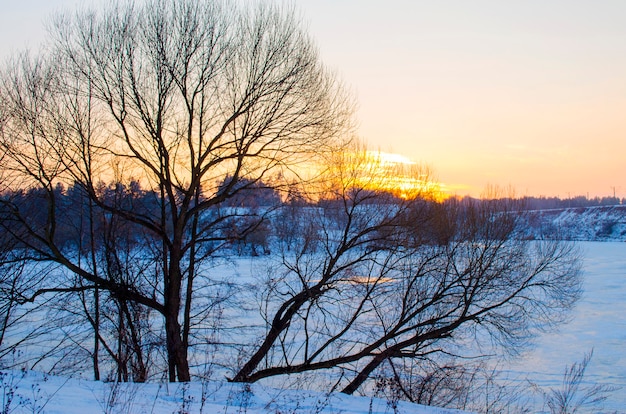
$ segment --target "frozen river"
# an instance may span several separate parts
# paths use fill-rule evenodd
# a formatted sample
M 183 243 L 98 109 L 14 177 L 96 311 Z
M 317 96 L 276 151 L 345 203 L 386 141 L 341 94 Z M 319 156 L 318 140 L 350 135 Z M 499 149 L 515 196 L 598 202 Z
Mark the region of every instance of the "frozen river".
M 566 365 L 581 361 L 585 353 L 593 350 L 593 357 L 587 369 L 585 379 L 590 382 L 611 384 L 620 388 L 611 394 L 605 405 L 606 410 L 626 412 L 626 243 L 580 242 L 584 258 L 584 291 L 581 299 L 574 310 L 572 321 L 562 326 L 558 332 L 542 335 L 537 342 L 537 347 L 527 353 L 521 361 L 513 366 L 514 371 L 525 373 L 529 379 L 543 385 L 560 386 Z

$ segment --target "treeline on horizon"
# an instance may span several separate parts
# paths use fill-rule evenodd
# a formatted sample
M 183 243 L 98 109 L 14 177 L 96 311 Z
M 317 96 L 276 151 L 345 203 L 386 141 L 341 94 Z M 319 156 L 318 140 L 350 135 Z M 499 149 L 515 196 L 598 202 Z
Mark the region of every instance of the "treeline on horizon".
M 315 199 L 294 188 L 284 189 L 284 186 L 277 186 L 272 183 L 256 180 L 243 179 L 237 184 L 236 195 L 227 199 L 223 206 L 252 208 L 285 205 L 315 206 L 331 201 L 335 196 L 329 193 L 316 195 Z M 626 198 L 620 198 L 615 196 L 591 197 L 581 195 L 567 198 L 540 196 L 511 197 L 498 195 L 479 198 L 469 196 L 433 197 L 427 192 L 418 191 L 416 196 L 433 201 L 441 201 L 453 199 L 461 202 L 466 201 L 478 202 L 497 199 L 515 202 L 520 211 L 535 210 L 575 208 L 605 206 L 626 205 Z M 145 189 L 138 180 L 132 180 L 126 184 L 121 182 L 99 183 L 97 191 L 109 201 L 114 199 L 125 200 L 130 208 L 133 202 L 145 208 L 157 208 L 159 196 L 155 190 Z M 82 190 L 79 184 L 68 186 L 58 183 L 53 191 L 57 197 L 61 197 L 65 200 L 64 205 L 79 202 L 80 194 Z M 0 197 L 7 198 L 22 198 L 36 202 L 37 198 L 46 196 L 41 188 L 32 188 L 1 192 Z M 401 196 L 387 190 L 365 190 L 360 187 L 359 191 L 365 191 L 378 194 L 372 198 L 375 202 L 394 203 L 402 202 L 406 197 Z M 217 188 L 218 193 L 224 189 L 232 177 L 227 177 Z
M 626 204 L 626 198 L 621 198 L 613 196 L 598 197 L 598 196 L 590 198 L 586 196 L 578 196 L 565 198 L 538 196 L 526 196 L 519 199 L 522 203 L 525 210 L 563 209 L 568 208 L 577 208 L 603 206 L 610 206 Z
M 156 218 L 167 204 L 156 191 L 143 188 L 139 181 L 134 180 L 126 184 L 120 182 L 100 183 L 97 190 L 102 206 L 96 205 L 79 183 L 66 187 L 59 183 L 50 193 L 39 188 L 4 191 L 0 196 L 4 200 L 10 200 L 14 206 L 19 206 L 22 217 L 32 225 L 41 229 L 48 225 L 49 205 L 51 194 L 54 199 L 55 214 L 60 219 L 55 223 L 54 236 L 56 244 L 65 248 L 83 250 L 88 249 L 91 243 L 124 243 L 126 247 L 137 246 L 153 238 L 145 228 L 130 221 L 110 214 L 105 206 L 136 212 L 147 218 Z M 271 238 L 283 240 L 293 237 L 291 227 L 300 209 L 313 207 L 326 208 L 341 200 L 331 193 L 320 195 L 314 200 L 293 188 L 283 191 L 264 181 L 241 180 L 236 190 L 236 194 L 217 206 L 203 213 L 201 219 L 212 223 L 212 236 L 215 240 L 209 249 L 214 253 L 224 247 L 234 248 L 237 254 L 270 254 Z M 444 200 L 438 200 L 421 193 L 420 204 L 433 206 L 453 203 L 458 205 L 477 204 L 496 200 L 502 202 L 508 212 L 618 205 L 625 204 L 626 200 L 615 197 L 601 197 L 588 198 L 584 196 L 562 199 L 557 197 L 538 197 L 526 196 L 521 198 L 495 197 L 484 199 L 452 197 Z M 386 191 L 353 189 L 362 193 L 370 193 L 368 204 L 406 204 L 406 199 Z M 13 228 L 17 235 L 24 230 L 18 222 L 13 225 L 6 222 L 11 215 L 9 211 L 1 211 L 5 228 Z M 4 249 L 11 248 L 9 242 L 12 238 L 5 234 L 2 239 Z M 219 194 L 230 180 L 228 176 L 217 188 Z M 102 235 L 96 240 L 86 236 L 93 233 Z
M 279 190 L 273 184 L 260 180 L 254 181 L 243 178 L 238 185 L 238 195 L 227 200 L 224 204 L 231 207 L 250 207 L 267 206 L 281 204 L 315 205 L 332 199 L 333 195 L 323 194 L 314 201 L 309 197 L 308 198 L 291 188 L 286 191 Z M 442 199 L 471 200 L 477 202 L 496 199 L 516 201 L 522 210 L 534 210 L 626 205 L 626 197 L 622 198 L 614 196 L 592 197 L 581 195 L 564 198 L 556 196 L 524 196 L 520 197 L 488 196 L 484 198 L 479 198 L 467 196 L 438 197 Z M 134 198 L 141 199 L 150 198 L 154 199 L 158 198 L 156 191 L 143 188 L 139 180 L 131 180 L 128 184 L 117 182 L 105 183 L 100 181 L 98 190 L 103 194 L 114 195 L 125 194 Z M 67 187 L 62 184 L 58 183 L 54 191 L 59 196 L 66 196 L 70 199 L 80 191 L 80 185 L 76 184 Z M 5 191 L 1 192 L 0 196 L 5 197 L 25 196 L 30 197 L 43 192 L 37 188 L 15 190 L 11 192 Z M 403 197 L 386 190 L 365 190 L 378 193 L 377 200 L 386 200 L 386 202 L 399 202 Z M 415 192 L 420 197 L 432 199 L 427 192 Z M 231 178 L 229 175 L 219 187 L 218 192 L 222 189 Z

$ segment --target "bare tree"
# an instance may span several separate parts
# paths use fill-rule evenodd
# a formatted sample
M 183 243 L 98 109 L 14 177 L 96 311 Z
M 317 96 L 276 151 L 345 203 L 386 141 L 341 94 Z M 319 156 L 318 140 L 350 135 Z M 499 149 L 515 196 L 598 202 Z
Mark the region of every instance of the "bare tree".
M 24 56 L 2 73 L 2 111 L 6 114 L 1 139 L 4 167 L 11 172 L 6 188 L 41 188 L 40 219 L 34 221 L 9 197 L 2 197 L 4 227 L 43 260 L 59 263 L 80 277 L 84 284 L 67 288 L 50 287 L 41 292 L 103 289 L 122 302 L 132 302 L 154 310 L 163 316 L 170 380 L 190 380 L 188 356 L 191 303 L 203 244 L 222 238 L 216 230 L 233 212 L 218 216 L 213 220 L 202 220 L 202 213 L 211 210 L 247 187 L 238 185 L 244 178 L 249 185 L 278 176 L 288 176 L 295 164 L 330 146 L 349 124 L 352 104 L 332 74 L 321 65 L 316 50 L 292 9 L 264 4 L 246 8 L 234 2 L 175 0 L 156 0 L 145 3 L 116 3 L 106 9 L 58 16 L 50 32 L 53 40 L 45 56 L 35 59 Z M 107 277 L 58 245 L 58 196 L 54 191 L 58 182 L 81 187 L 97 207 L 150 233 L 159 249 L 152 249 L 160 266 L 152 277 L 153 290 L 147 292 L 136 285 Z M 99 183 L 115 180 L 127 183 L 136 178 L 154 194 L 155 208 L 148 211 L 109 203 L 98 189 Z
M 317 224 L 312 232 L 303 232 L 296 249 L 284 255 L 284 274 L 272 276 L 265 295 L 267 328 L 257 347 L 246 352 L 249 356 L 234 377 L 233 381 L 252 382 L 273 376 L 327 370 L 337 370 L 337 384 L 343 392 L 351 394 L 361 388 L 386 363 L 406 359 L 418 361 L 439 353 L 462 353 L 465 345 L 478 342 L 482 348 L 502 345 L 501 350 L 513 352 L 540 329 L 546 329 L 567 317 L 567 311 L 577 299 L 580 291 L 579 260 L 574 245 L 558 242 L 528 242 L 518 237 L 519 217 L 515 203 L 507 200 L 437 202 L 423 196 L 400 200 L 384 193 L 365 189 L 363 177 L 371 176 L 365 164 L 351 162 L 344 168 L 335 197 L 320 203 L 317 208 L 309 208 L 302 222 Z M 314 251 L 310 247 L 314 242 L 319 246 Z
M 192 310 L 200 284 L 209 285 L 201 264 L 233 236 L 224 231 L 231 222 L 237 224 L 234 238 L 254 235 L 260 244 L 266 236 L 265 211 L 249 222 L 251 214 L 225 202 L 265 182 L 275 186 L 302 176 L 298 170 L 315 156 L 328 155 L 331 161 L 321 184 L 311 187 L 316 202 L 289 216 L 298 232 L 291 230 L 279 270 L 270 275 L 262 293 L 266 332 L 248 346 L 233 381 L 251 382 L 278 375 L 337 370 L 337 385 L 348 394 L 363 388 L 388 363 L 422 360 L 439 353 L 460 353 L 468 343 L 503 345 L 506 350 L 563 319 L 579 294 L 578 258 L 572 245 L 554 241 L 528 242 L 519 237 L 517 206 L 508 200 L 439 202 L 426 175 L 413 170 L 410 185 L 388 181 L 397 174 L 358 151 L 333 151 L 350 125 L 351 104 L 340 84 L 321 64 L 311 40 L 305 35 L 292 9 L 262 4 L 246 8 L 233 1 L 152 0 L 144 4 L 116 3 L 105 10 L 58 16 L 51 30 L 52 42 L 43 57 L 17 57 L 0 76 L 0 146 L 3 169 L 0 225 L 34 261 L 58 263 L 74 277 L 41 279 L 23 301 L 35 301 L 53 294 L 79 295 L 94 331 L 94 372 L 98 372 L 97 346 L 112 343 L 101 336 L 102 316 L 118 329 L 117 351 L 106 351 L 117 363 L 121 374 L 135 363 L 138 378 L 145 379 L 145 358 L 138 333 L 144 308 L 161 314 L 169 380 L 190 380 L 189 355 L 195 323 L 205 316 Z M 64 231 L 70 222 L 62 205 L 65 185 L 80 188 L 98 214 L 88 214 L 87 250 L 69 244 Z M 110 198 L 106 182 L 128 188 L 134 182 L 146 189 L 140 204 L 137 197 Z M 118 244 L 117 233 L 127 227 L 143 237 L 142 243 Z M 102 239 L 99 250 L 94 235 L 108 229 L 117 231 Z M 99 302 L 105 296 L 117 307 L 106 313 Z M 98 216 L 107 224 L 98 229 L 94 224 Z

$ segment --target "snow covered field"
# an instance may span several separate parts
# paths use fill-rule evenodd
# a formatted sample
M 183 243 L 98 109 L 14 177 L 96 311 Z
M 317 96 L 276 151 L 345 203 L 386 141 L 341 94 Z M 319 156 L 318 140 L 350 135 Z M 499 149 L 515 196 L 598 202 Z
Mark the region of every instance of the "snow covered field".
M 290 390 L 273 389 L 256 385 L 236 384 L 215 381 L 197 382 L 186 384 L 154 384 L 106 383 L 50 376 L 34 372 L 13 371 L 2 373 L 2 405 L 0 412 L 5 413 L 91 414 L 96 413 L 145 414 L 172 414 L 195 413 L 218 414 L 255 414 L 266 413 L 285 414 L 308 413 L 377 414 L 390 413 L 425 414 L 453 414 L 461 411 L 420 406 L 400 401 L 392 402 L 381 399 Z
M 626 243 L 608 242 L 578 242 L 584 254 L 584 291 L 581 299 L 574 310 L 572 321 L 562 326 L 559 332 L 544 335 L 538 339 L 536 349 L 527 353 L 521 361 L 512 364 L 511 369 L 520 378 L 526 377 L 540 385 L 554 386 L 558 387 L 561 383 L 565 367 L 582 359 L 585 353 L 593 350 L 593 356 L 584 378 L 589 382 L 610 384 L 620 388 L 611 394 L 605 405 L 606 412 L 626 412 Z
M 187 385 L 173 384 L 120 384 L 96 382 L 78 378 L 70 379 L 43 375 L 38 373 L 13 371 L 2 373 L 2 408 L 11 407 L 3 412 L 74 413 L 266 413 L 449 413 L 453 411 L 417 406 L 402 402 L 393 403 L 386 400 L 293 390 L 274 389 L 256 384 L 248 386 L 217 381 L 198 382 Z M 626 412 L 626 284 L 626 243 L 579 242 L 584 254 L 584 294 L 574 311 L 572 321 L 561 327 L 559 332 L 544 335 L 538 339 L 536 347 L 508 367 L 500 366 L 523 387 L 531 381 L 543 387 L 560 387 L 565 367 L 582 359 L 585 353 L 593 349 L 594 354 L 585 377 L 588 383 L 609 384 L 619 388 L 611 394 L 603 412 Z

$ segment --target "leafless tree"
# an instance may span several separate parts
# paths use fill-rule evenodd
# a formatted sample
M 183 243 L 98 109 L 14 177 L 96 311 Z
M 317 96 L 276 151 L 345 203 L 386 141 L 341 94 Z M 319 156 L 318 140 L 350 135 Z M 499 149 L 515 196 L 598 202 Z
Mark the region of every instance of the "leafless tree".
M 58 16 L 51 28 L 51 42 L 45 55 L 34 59 L 23 55 L 3 72 L 0 87 L 4 120 L 0 138 L 4 168 L 8 171 L 6 189 L 39 188 L 42 194 L 38 206 L 39 218 L 33 221 L 9 196 L 2 199 L 4 228 L 37 255 L 37 259 L 59 263 L 80 277 L 84 284 L 68 287 L 49 286 L 39 292 L 105 290 L 122 303 L 134 303 L 154 310 L 163 316 L 170 380 L 189 381 L 188 347 L 192 322 L 191 304 L 204 244 L 222 240 L 215 228 L 237 212 L 233 210 L 206 221 L 202 215 L 247 187 L 239 185 L 291 175 L 294 165 L 329 146 L 349 125 L 352 104 L 336 78 L 321 64 L 315 47 L 304 31 L 293 9 L 261 3 L 247 8 L 236 2 L 176 0 L 156 0 L 143 3 L 115 3 L 105 9 Z M 151 278 L 153 290 L 147 292 L 139 286 L 110 278 L 58 244 L 58 197 L 54 190 L 60 184 L 79 186 L 99 209 L 141 228 L 157 241 L 152 248 L 160 267 Z M 154 194 L 156 209 L 144 210 L 111 204 L 98 189 L 99 183 L 115 180 L 126 184 L 136 178 Z
M 94 372 L 98 364 L 98 346 L 111 343 L 102 336 L 102 316 L 118 329 L 118 351 L 108 351 L 122 371 L 135 363 L 139 379 L 145 379 L 144 357 L 138 332 L 146 308 L 162 315 L 169 380 L 190 380 L 189 355 L 195 323 L 204 316 L 194 309 L 200 286 L 209 286 L 202 262 L 233 236 L 224 231 L 228 223 L 237 223 L 235 236 L 265 237 L 267 211 L 254 216 L 225 202 L 265 182 L 276 186 L 305 174 L 297 169 L 310 164 L 312 156 L 329 156 L 329 167 L 319 174 L 326 179 L 296 192 L 314 191 L 314 203 L 289 216 L 298 232 L 290 232 L 279 269 L 269 276 L 261 292 L 266 331 L 247 346 L 233 381 L 250 382 L 278 375 L 337 370 L 337 386 L 348 394 L 364 388 L 386 363 L 423 360 L 439 353 L 461 353 L 470 342 L 509 349 L 563 319 L 579 294 L 578 258 L 572 245 L 555 241 L 530 242 L 518 237 L 518 207 L 509 200 L 473 201 L 438 200 L 429 180 L 419 171 L 414 171 L 408 188 L 388 180 L 398 174 L 358 151 L 335 151 L 350 124 L 351 104 L 340 84 L 321 64 L 316 51 L 292 9 L 262 4 L 244 7 L 233 1 L 152 0 L 142 4 L 116 3 L 103 10 L 58 16 L 50 31 L 52 40 L 45 55 L 34 58 L 24 55 L 15 59 L 0 75 L 0 155 L 3 165 L 0 224 L 33 260 L 58 264 L 74 276 L 63 279 L 42 278 L 22 301 L 35 301 L 56 293 L 80 296 L 94 333 Z M 90 249 L 68 245 L 63 230 L 71 221 L 60 203 L 68 186 L 79 188 L 96 214 L 88 214 L 89 229 L 84 234 Z M 148 205 L 108 196 L 107 183 L 126 188 L 137 182 L 151 201 Z M 116 236 L 128 226 L 144 238 L 141 244 L 118 245 Z M 99 302 L 106 296 L 117 308 L 106 313 Z M 98 247 L 94 236 L 115 229 Z M 96 216 L 106 224 L 97 230 Z
M 302 213 L 302 222 L 312 230 L 303 231 L 296 248 L 284 255 L 284 273 L 271 275 L 264 295 L 267 325 L 259 346 L 247 351 L 248 357 L 232 381 L 252 382 L 273 376 L 327 370 L 337 371 L 337 384 L 343 392 L 351 394 L 361 388 L 387 362 L 427 359 L 434 354 L 461 353 L 466 345 L 478 342 L 481 348 L 504 345 L 499 349 L 512 352 L 538 330 L 550 327 L 567 317 L 567 311 L 577 299 L 580 291 L 579 260 L 574 245 L 557 242 L 528 242 L 518 237 L 518 215 L 515 203 L 509 200 L 439 202 L 425 196 L 401 199 L 368 188 L 367 181 L 380 178 L 368 172 L 369 163 L 350 161 L 341 168 L 341 178 L 333 197 Z

